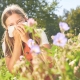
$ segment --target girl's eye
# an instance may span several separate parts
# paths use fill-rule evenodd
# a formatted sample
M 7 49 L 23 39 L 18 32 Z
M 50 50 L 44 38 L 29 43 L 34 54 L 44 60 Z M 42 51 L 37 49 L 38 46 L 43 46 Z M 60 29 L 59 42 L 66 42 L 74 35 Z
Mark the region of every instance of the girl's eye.
M 17 24 L 24 22 L 23 21 L 23 19 L 20 19 Z
M 8 26 L 13 26 L 15 24 L 11 24 Z
M 18 22 L 18 25 L 21 21 L 20 19 Z

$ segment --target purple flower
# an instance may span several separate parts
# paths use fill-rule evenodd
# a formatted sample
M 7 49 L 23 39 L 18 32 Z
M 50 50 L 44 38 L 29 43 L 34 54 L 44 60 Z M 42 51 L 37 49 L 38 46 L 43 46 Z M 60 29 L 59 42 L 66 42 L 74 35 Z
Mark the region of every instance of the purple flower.
M 37 45 L 33 45 L 31 48 L 31 52 L 33 52 L 39 54 L 40 52 L 40 47 L 36 44 Z
M 64 34 L 60 33 L 57 33 L 57 35 L 55 35 L 53 40 L 53 44 L 59 46 L 64 47 L 65 43 L 66 45 L 67 39 Z
M 36 44 L 34 40 L 30 39 L 27 41 L 27 45 L 31 48 L 31 52 L 38 53 L 36 54 L 40 53 L 40 47 Z
M 63 22 L 60 22 L 59 25 L 61 31 L 64 30 L 62 31 L 66 31 L 70 29 L 70 28 L 67 23 Z

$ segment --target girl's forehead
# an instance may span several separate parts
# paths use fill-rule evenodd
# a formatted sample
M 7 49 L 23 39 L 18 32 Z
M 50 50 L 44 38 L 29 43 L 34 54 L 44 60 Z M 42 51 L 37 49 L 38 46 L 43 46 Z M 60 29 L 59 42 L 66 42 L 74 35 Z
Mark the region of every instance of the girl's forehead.
M 13 13 L 7 17 L 17 17 L 15 18 L 19 17 L 23 17 L 21 15 L 16 13 Z
M 8 16 L 8 18 L 7 18 L 5 23 L 7 24 L 5 25 L 11 25 L 9 24 L 14 23 L 20 19 L 24 18 L 21 16 L 21 15 L 13 13 L 12 15 Z

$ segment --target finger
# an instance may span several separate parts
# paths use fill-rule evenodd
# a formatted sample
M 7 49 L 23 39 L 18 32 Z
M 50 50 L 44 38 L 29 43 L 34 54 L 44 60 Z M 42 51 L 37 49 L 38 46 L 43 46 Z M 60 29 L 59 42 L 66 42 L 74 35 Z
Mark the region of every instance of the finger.
M 26 34 L 22 28 L 21 27 L 17 27 L 17 29 L 20 35 L 25 35 Z
M 18 31 L 18 30 L 15 29 L 13 33 L 13 36 L 15 39 L 20 37 L 20 35 Z
M 22 28 L 25 33 L 26 31 L 24 26 L 26 26 L 24 24 L 21 24 L 17 26 Z

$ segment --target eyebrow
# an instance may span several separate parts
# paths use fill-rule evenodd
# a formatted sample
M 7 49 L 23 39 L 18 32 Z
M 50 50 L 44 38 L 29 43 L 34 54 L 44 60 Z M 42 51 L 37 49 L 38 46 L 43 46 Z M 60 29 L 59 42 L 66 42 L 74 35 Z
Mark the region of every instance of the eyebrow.
M 18 22 L 23 20 L 23 18 L 21 18 L 17 20 L 17 24 Z

